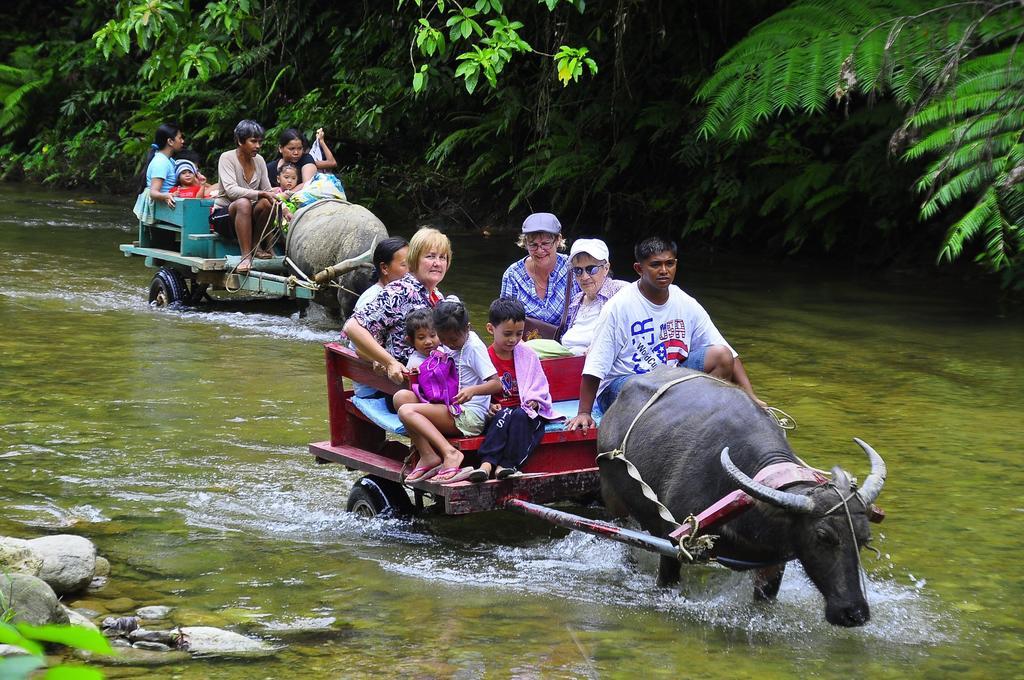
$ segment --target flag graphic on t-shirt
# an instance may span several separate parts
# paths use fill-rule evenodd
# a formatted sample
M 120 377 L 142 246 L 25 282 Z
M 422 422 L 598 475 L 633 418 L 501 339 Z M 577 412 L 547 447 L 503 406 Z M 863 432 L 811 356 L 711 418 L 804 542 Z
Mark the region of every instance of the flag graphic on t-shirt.
M 664 353 L 664 360 L 667 365 L 673 362 L 681 363 L 685 361 L 688 355 L 688 348 L 685 342 L 680 339 L 668 339 L 663 342 L 662 346 Z

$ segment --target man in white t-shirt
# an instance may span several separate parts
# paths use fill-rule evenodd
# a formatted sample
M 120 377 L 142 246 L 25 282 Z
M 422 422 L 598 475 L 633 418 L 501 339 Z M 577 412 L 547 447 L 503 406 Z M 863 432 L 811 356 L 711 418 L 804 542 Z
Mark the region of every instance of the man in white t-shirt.
M 635 246 L 635 270 L 640 276 L 640 280 L 622 289 L 604 305 L 597 326 L 597 331 L 586 359 L 581 382 L 578 414 L 566 424 L 566 429 L 587 429 L 595 425 L 591 412 L 595 406 L 601 414 L 610 406 L 629 377 L 649 372 L 661 364 L 691 368 L 734 382 L 759 403 L 763 404 L 754 393 L 739 357 L 718 330 L 703 307 L 693 298 L 673 284 L 677 266 L 677 246 L 673 241 L 651 236 Z

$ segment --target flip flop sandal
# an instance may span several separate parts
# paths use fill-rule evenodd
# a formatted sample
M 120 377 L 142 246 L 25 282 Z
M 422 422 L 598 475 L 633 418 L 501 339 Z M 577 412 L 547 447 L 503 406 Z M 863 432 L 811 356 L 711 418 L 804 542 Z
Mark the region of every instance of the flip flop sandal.
M 474 470 L 472 467 L 465 467 L 461 468 L 448 468 L 438 473 L 439 478 L 434 481 L 443 485 L 464 481 L 471 475 Z M 451 477 L 445 477 L 443 476 L 446 472 L 450 474 L 453 473 Z
M 471 472 L 466 478 L 467 481 L 477 484 L 487 481 L 489 477 L 488 472 L 482 469 L 476 469 Z
M 416 467 L 404 478 L 403 482 L 414 482 L 425 481 L 445 471 L 440 463 L 434 466 L 425 465 Z
M 496 473 L 495 478 L 499 480 L 503 480 L 512 477 L 520 476 L 522 474 L 513 468 L 503 468 Z

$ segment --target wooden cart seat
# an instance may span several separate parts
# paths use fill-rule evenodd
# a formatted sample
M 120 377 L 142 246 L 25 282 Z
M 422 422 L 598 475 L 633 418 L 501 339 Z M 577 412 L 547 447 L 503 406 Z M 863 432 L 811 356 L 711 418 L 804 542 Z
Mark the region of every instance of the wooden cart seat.
M 369 398 L 353 397 L 351 402 L 359 412 L 372 422 L 388 432 L 403 436 L 407 435 L 406 431 L 397 414 L 387 409 L 386 400 L 382 398 Z M 578 413 L 579 400 L 567 400 L 553 403 L 553 409 L 557 414 L 563 416 L 566 420 L 549 421 L 544 428 L 547 433 L 565 431 L 565 421 Z M 601 416 L 594 416 L 595 421 L 599 423 Z

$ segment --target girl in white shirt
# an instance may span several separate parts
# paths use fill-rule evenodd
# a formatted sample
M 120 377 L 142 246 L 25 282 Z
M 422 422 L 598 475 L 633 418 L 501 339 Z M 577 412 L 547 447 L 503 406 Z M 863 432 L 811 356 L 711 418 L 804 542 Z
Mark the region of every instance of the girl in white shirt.
M 502 387 L 483 341 L 470 328 L 468 312 L 461 302 L 445 301 L 438 304 L 433 311 L 434 328 L 440 342 L 452 351 L 459 377 L 459 391 L 451 401 L 461 407 L 458 415 L 452 415 L 447 404 L 422 403 L 412 390 L 401 390 L 394 395 L 394 402 L 399 417 L 419 454 L 419 463 L 406 478 L 406 481 L 421 481 L 432 478 L 445 484 L 465 479 L 473 472 L 473 467 L 460 467 L 465 455 L 449 442 L 448 437 L 475 436 L 483 432 L 491 395 L 501 393 Z

